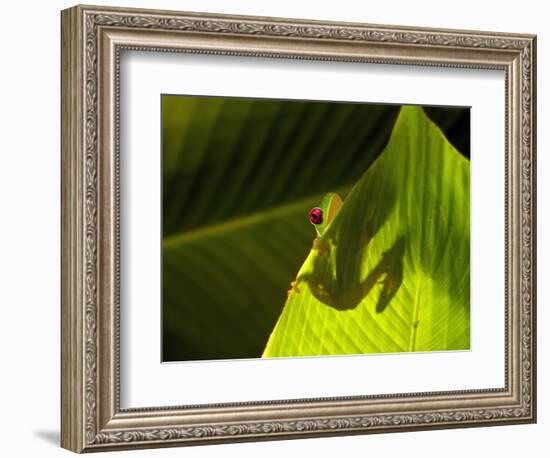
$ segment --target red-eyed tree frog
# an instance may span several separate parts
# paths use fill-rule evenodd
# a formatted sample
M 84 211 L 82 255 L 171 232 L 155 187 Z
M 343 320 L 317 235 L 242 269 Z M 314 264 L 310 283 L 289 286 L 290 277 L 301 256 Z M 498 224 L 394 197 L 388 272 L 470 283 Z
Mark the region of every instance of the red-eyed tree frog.
M 329 192 L 324 196 L 319 207 L 312 208 L 309 213 L 309 220 L 315 227 L 317 235 L 313 243 L 313 249 L 317 250 L 321 256 L 326 256 L 326 251 L 321 243 L 321 239 L 323 235 L 340 210 L 343 205 L 343 202 L 340 196 L 336 193 Z M 293 281 L 287 295 L 289 295 L 293 292 L 299 293 L 299 289 L 296 281 Z
M 314 241 L 314 248 L 319 249 L 320 240 L 323 235 L 340 210 L 343 204 L 343 202 L 339 195 L 335 193 L 327 193 L 323 198 L 319 207 L 314 207 L 309 213 L 309 220 L 315 227 L 318 236 Z

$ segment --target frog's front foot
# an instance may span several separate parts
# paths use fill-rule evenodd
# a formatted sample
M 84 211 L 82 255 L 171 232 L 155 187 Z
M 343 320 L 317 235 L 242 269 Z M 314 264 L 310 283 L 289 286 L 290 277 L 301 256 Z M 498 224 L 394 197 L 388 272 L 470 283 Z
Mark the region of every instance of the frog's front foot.
M 290 288 L 287 292 L 287 298 L 289 298 L 292 293 L 299 293 L 300 291 L 300 290 L 297 285 L 297 281 L 292 281 L 290 285 Z

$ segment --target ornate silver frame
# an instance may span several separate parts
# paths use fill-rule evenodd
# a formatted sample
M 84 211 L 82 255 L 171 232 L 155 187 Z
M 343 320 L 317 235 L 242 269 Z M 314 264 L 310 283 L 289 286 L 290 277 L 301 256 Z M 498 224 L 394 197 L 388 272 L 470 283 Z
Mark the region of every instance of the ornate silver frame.
M 536 36 L 526 35 L 357 24 L 115 8 L 75 6 L 62 12 L 62 400 L 61 445 L 75 452 L 291 438 L 534 422 L 536 418 L 536 237 L 535 88 Z M 297 59 L 455 67 L 504 70 L 506 77 L 506 193 L 506 341 L 505 388 L 497 389 L 295 400 L 200 406 L 176 406 L 151 409 L 121 409 L 119 401 L 118 308 L 118 186 L 119 56 L 123 49 L 150 51 L 201 53 Z

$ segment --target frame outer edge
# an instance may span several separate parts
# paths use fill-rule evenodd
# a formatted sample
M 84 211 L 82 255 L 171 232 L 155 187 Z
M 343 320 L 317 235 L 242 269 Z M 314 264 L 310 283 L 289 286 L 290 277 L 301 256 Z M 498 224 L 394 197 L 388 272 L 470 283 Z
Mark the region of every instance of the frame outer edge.
M 530 99 L 530 112 L 531 130 L 530 135 L 531 157 L 531 187 L 530 191 L 531 201 L 531 290 L 531 321 L 530 325 L 531 333 L 531 402 L 531 415 L 532 423 L 537 423 L 537 417 L 538 411 L 537 404 L 538 400 L 537 357 L 537 245 L 537 78 L 537 44 L 538 40 L 535 34 L 530 41 L 530 66 L 531 70 L 530 79 L 531 88 Z
M 261 18 L 166 11 L 77 6 L 62 12 L 62 190 L 62 371 L 62 446 L 75 452 L 280 439 L 333 435 L 431 429 L 533 422 L 536 418 L 536 341 L 535 337 L 536 279 L 536 163 L 536 107 L 536 37 L 488 32 L 456 31 L 431 30 L 430 34 L 407 27 L 382 26 L 382 36 L 371 35 L 367 23 L 341 36 L 337 28 L 351 25 L 324 22 L 283 20 L 279 25 L 276 18 Z M 102 430 L 109 411 L 101 412 L 106 380 L 101 369 L 101 333 L 112 329 L 97 322 L 103 307 L 102 254 L 99 237 L 102 230 L 101 192 L 97 181 L 106 165 L 97 154 L 101 135 L 97 117 L 102 108 L 98 99 L 96 26 L 135 29 L 165 29 L 228 37 L 259 35 L 277 39 L 293 37 L 327 43 L 384 41 L 416 47 L 431 46 L 435 49 L 486 49 L 502 55 L 523 53 L 524 58 L 514 59 L 525 84 L 512 98 L 517 107 L 511 115 L 525 118 L 522 132 L 514 140 L 514 151 L 526 151 L 515 173 L 523 176 L 524 188 L 516 189 L 525 203 L 513 212 L 525 218 L 523 225 L 524 242 L 519 253 L 526 256 L 523 270 L 517 262 L 517 268 L 523 275 L 523 313 L 516 311 L 526 320 L 522 323 L 523 353 L 518 360 L 522 367 L 515 372 L 521 375 L 522 401 L 519 406 L 506 405 L 490 410 L 475 410 L 407 413 L 368 417 L 276 419 L 270 422 L 261 421 L 152 428 L 139 427 L 127 430 Z M 129 14 L 123 18 L 115 12 Z
M 82 192 L 85 166 L 83 137 L 84 133 L 84 103 L 83 50 L 79 47 L 82 42 L 81 7 L 74 7 L 61 11 L 61 206 L 61 426 L 60 443 L 61 447 L 76 452 L 84 451 L 85 444 L 85 414 L 84 339 L 85 313 L 83 297 L 84 273 L 84 251 L 82 235 L 85 231 L 83 215 L 84 197 Z
M 533 208 L 537 209 L 537 129 L 537 86 L 538 82 L 537 69 L 537 55 L 538 39 L 536 35 L 533 39 L 532 49 L 533 47 L 532 57 L 533 63 L 532 67 L 533 77 L 532 83 L 533 87 L 532 94 L 532 138 L 533 174 Z M 533 389 L 533 418 L 535 423 L 537 422 L 538 404 L 538 394 L 537 359 L 538 355 L 537 350 L 537 322 L 538 317 L 537 312 L 537 300 L 538 296 L 537 291 L 537 249 L 535 249 L 533 258 L 534 262 L 533 291 L 534 289 L 532 326 L 534 343 L 532 350 L 532 359 L 535 363 L 533 370 L 533 376 L 534 380 Z M 533 235 L 535 242 L 537 239 L 537 211 L 535 211 L 533 217 L 533 223 L 534 231 Z

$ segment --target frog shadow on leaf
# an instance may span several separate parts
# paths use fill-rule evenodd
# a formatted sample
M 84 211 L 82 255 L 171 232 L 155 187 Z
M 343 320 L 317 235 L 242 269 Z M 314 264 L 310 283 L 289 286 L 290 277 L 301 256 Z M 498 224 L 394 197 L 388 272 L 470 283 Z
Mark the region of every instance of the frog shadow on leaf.
M 405 236 L 398 237 L 389 249 L 382 253 L 380 261 L 366 274 L 362 271 L 363 259 L 373 238 L 382 226 L 391 212 L 394 200 L 390 196 L 386 196 L 386 205 L 383 212 L 371 210 L 366 201 L 358 208 L 365 209 L 358 220 L 351 212 L 341 212 L 342 220 L 332 225 L 314 247 L 313 270 L 299 275 L 297 282 L 306 282 L 315 298 L 324 304 L 341 311 L 354 309 L 378 284 L 380 290 L 375 309 L 378 314 L 383 312 L 397 292 L 403 280 L 403 255 L 405 247 Z

